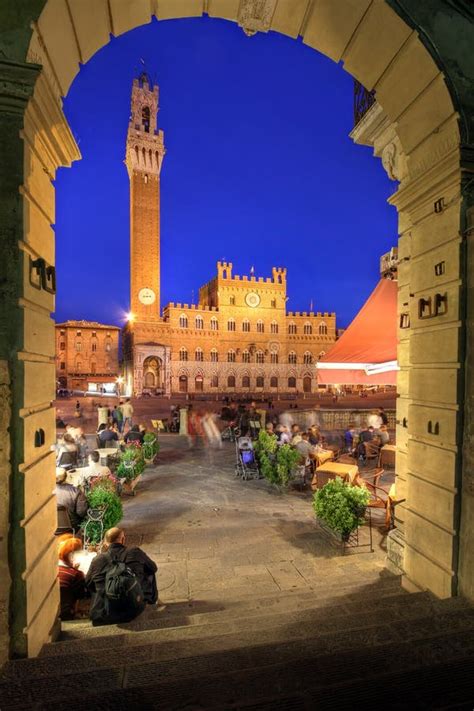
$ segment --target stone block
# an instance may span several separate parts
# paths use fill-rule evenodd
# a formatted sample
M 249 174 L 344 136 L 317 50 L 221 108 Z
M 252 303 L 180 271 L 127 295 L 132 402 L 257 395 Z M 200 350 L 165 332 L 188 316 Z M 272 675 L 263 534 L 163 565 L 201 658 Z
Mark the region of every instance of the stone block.
M 55 223 L 55 191 L 49 175 L 45 172 L 43 163 L 27 142 L 25 142 L 24 151 L 24 165 L 25 187 L 26 191 L 30 194 L 35 202 L 39 204 L 48 217 L 50 224 Z
M 402 144 L 405 153 L 409 154 L 417 146 L 454 113 L 452 101 L 442 75 L 438 75 L 419 97 L 414 101 L 398 119 L 397 132 Z
M 438 189 L 440 182 L 440 178 L 444 176 L 445 181 L 459 181 L 460 176 L 458 171 L 459 161 L 459 137 L 458 113 L 453 113 L 448 119 L 411 151 L 407 157 L 410 175 L 412 179 L 422 176 L 428 169 L 437 164 L 443 163 L 437 177 L 436 183 L 432 184 L 432 189 Z M 446 160 L 448 155 L 452 161 L 451 166 Z M 454 196 L 458 197 L 460 189 Z
M 406 397 L 409 392 L 409 370 L 400 370 L 397 374 L 397 391 L 400 397 Z
M 112 17 L 113 29 L 113 34 L 117 36 L 137 27 L 151 22 L 151 4 L 149 0 L 127 0 L 127 3 L 120 0 L 109 0 L 110 9 Z
M 26 408 L 31 408 L 44 403 L 51 403 L 55 398 L 55 363 L 35 361 L 23 361 L 24 377 L 24 395 L 23 406 Z
M 48 219 L 44 213 L 25 195 L 23 202 L 24 218 L 24 240 L 36 254 L 44 258 L 50 266 L 55 264 L 55 253 L 54 232 Z
M 307 0 L 278 0 L 273 17 L 271 29 L 294 38 L 298 37 L 305 15 L 308 5 Z
M 209 0 L 209 8 L 208 12 L 210 17 L 217 17 L 225 19 L 234 20 L 237 18 L 240 0 Z
M 456 405 L 458 396 L 458 376 L 459 370 L 455 368 L 421 368 L 417 367 L 410 370 L 410 394 L 413 399 L 446 405 Z
M 60 631 L 60 626 L 58 618 L 59 610 L 59 586 L 56 582 L 52 587 L 45 599 L 39 613 L 30 623 L 26 629 L 28 656 L 33 657 L 37 656 L 42 649 L 43 645 L 56 639 Z
M 40 311 L 34 310 L 25 305 L 23 309 L 24 327 L 24 351 L 31 353 L 54 358 L 55 354 L 55 338 L 54 323 L 48 314 Z
M 198 17 L 202 16 L 203 6 L 202 0 L 182 0 L 178 3 L 174 0 L 159 0 L 157 14 L 158 19 L 167 19 L 187 17 Z
M 391 120 L 395 121 L 400 115 L 428 85 L 439 72 L 438 68 L 416 33 L 413 33 L 397 54 L 376 85 L 377 100 Z M 402 76 L 404 81 L 399 81 Z
M 31 623 L 40 608 L 45 602 L 51 593 L 56 587 L 57 575 L 57 543 L 55 538 L 31 570 L 26 570 L 23 574 L 26 587 L 27 611 L 27 626 Z
M 29 467 L 22 472 L 24 483 L 24 519 L 28 518 L 32 516 L 34 512 L 38 510 L 49 497 L 55 486 L 55 463 L 56 457 L 55 452 L 49 452 L 46 456 Z
M 372 0 L 339 0 L 338 4 L 331 0 L 319 0 L 313 7 L 304 34 L 303 42 L 339 63 L 345 49 Z
M 397 357 L 398 363 L 400 367 L 408 367 L 410 364 L 410 341 L 400 342 L 397 347 Z
M 407 450 L 408 444 L 408 429 L 398 425 L 396 427 L 396 437 L 397 447 L 403 450 Z
M 425 406 L 414 404 L 410 404 L 409 411 L 410 435 L 417 439 L 424 440 L 426 443 L 441 447 L 445 446 L 454 448 L 456 446 L 457 422 L 457 411 Z
M 79 57 L 73 28 L 68 11 L 66 0 L 49 0 L 44 7 L 38 20 L 38 26 L 56 75 L 60 84 L 62 95 L 65 96 L 74 78 L 79 70 Z
M 434 331 L 417 331 L 413 333 L 410 342 L 410 357 L 411 363 L 415 365 L 427 363 L 457 363 L 459 356 L 459 326 L 448 326 L 445 328 Z
M 405 543 L 404 534 L 397 528 L 389 531 L 387 538 L 387 565 L 392 572 L 398 575 L 402 573 L 404 569 L 404 563 Z
M 372 89 L 411 32 L 410 28 L 383 0 L 375 0 L 364 16 L 343 56 L 344 68 L 361 82 L 368 90 Z M 387 110 L 389 117 L 393 118 Z
M 407 504 L 410 510 L 429 520 L 453 533 L 455 501 L 455 493 L 428 481 L 423 480 L 413 475 L 409 475 L 407 482 Z
M 407 479 L 408 469 L 407 455 L 406 451 L 397 450 L 396 455 L 396 469 L 397 479 Z
M 57 524 L 57 518 L 56 497 L 50 491 L 47 499 L 43 501 L 41 507 L 29 518 L 23 523 L 26 551 L 26 567 L 29 568 L 35 563 L 36 559 L 42 555 L 47 542 L 52 543 Z
M 50 449 L 56 438 L 55 408 L 49 408 L 45 410 L 24 417 L 24 464 L 27 466 L 32 464 L 49 453 Z M 35 433 L 41 429 L 45 432 L 45 443 L 41 446 L 35 446 Z
M 412 506 L 412 501 L 410 497 L 410 507 L 405 520 L 405 537 L 407 541 L 411 541 L 420 552 L 437 561 L 440 565 L 449 570 L 453 567 L 454 538 L 453 532 L 449 532 L 424 516 L 419 516 Z M 431 497 L 428 497 L 426 503 L 431 502 Z M 411 489 L 411 481 L 409 487 Z M 426 514 L 426 510 L 422 513 Z
M 423 292 L 417 294 L 416 297 L 411 299 L 410 308 L 410 324 L 412 329 L 419 328 L 419 329 L 430 328 L 458 320 L 460 316 L 459 303 L 460 290 L 458 284 L 444 284 L 438 288 L 427 289 Z M 423 317 L 420 313 L 420 302 L 422 299 L 426 302 L 430 302 L 430 307 L 426 308 L 427 314 L 431 309 L 432 317 Z M 436 305 L 436 296 L 437 294 L 446 299 L 445 303 L 440 305 L 438 314 L 434 316 Z M 436 362 L 436 357 L 433 357 L 433 362 Z
M 398 283 L 400 289 L 404 287 L 410 286 L 411 280 L 411 266 L 409 261 L 401 261 L 398 267 Z
M 415 257 L 420 254 L 424 253 L 456 238 L 459 236 L 460 224 L 459 220 L 460 208 L 459 200 L 455 200 L 440 213 L 434 213 L 434 204 L 430 204 L 430 212 L 425 216 L 423 220 L 414 226 L 411 231 L 412 237 L 412 256 Z M 444 197 L 447 203 L 452 195 L 444 192 L 437 197 Z
M 97 50 L 109 43 L 109 38 L 110 28 L 108 15 L 107 0 L 69 0 L 69 5 L 80 49 L 81 57 L 83 62 L 87 62 Z
M 460 275 L 460 240 L 456 239 L 423 255 L 411 258 L 411 286 L 412 292 L 416 293 L 434 287 L 441 287 L 443 283 L 453 281 L 459 279 Z M 438 275 L 437 270 L 443 272 Z
M 408 444 L 409 462 L 410 471 L 424 479 L 448 488 L 454 488 L 455 484 L 455 477 L 456 455 L 454 451 L 443 449 L 439 447 L 414 440 L 410 440 Z
M 452 586 L 453 580 L 452 575 L 434 562 L 410 546 L 410 541 L 406 538 L 406 546 L 404 560 L 404 567 L 406 575 L 417 585 L 423 589 L 428 589 L 440 598 L 449 598 L 452 594 Z

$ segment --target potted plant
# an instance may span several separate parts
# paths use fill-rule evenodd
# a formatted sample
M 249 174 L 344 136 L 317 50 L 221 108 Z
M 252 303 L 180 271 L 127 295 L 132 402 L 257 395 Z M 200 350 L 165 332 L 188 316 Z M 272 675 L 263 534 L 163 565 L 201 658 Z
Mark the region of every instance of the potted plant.
M 120 462 L 117 468 L 116 474 L 123 482 L 123 492 L 135 495 L 135 488 L 139 481 L 142 473 L 145 468 L 145 460 L 143 455 L 143 451 L 141 446 L 134 443 L 127 447 L 120 457 Z
M 351 533 L 363 523 L 365 510 L 371 496 L 367 489 L 345 483 L 338 477 L 328 482 L 323 488 L 315 492 L 313 500 L 313 507 L 317 517 L 322 521 L 334 532 L 340 535 L 343 541 L 347 541 Z
M 81 525 L 83 531 L 85 543 L 88 547 L 100 546 L 105 531 L 116 526 L 120 522 L 123 513 L 122 504 L 120 498 L 110 487 L 110 485 L 104 485 L 99 482 L 90 489 L 87 495 L 88 507 L 88 515 Z
M 157 438 L 155 434 L 150 432 L 144 435 L 144 441 L 142 447 L 143 454 L 146 462 L 149 463 L 153 462 L 159 450 L 159 446 Z
M 287 486 L 292 476 L 292 472 L 300 457 L 299 453 L 289 445 L 278 445 L 277 439 L 276 435 L 261 430 L 255 447 L 255 451 L 259 464 L 260 470 L 264 477 L 279 489 Z

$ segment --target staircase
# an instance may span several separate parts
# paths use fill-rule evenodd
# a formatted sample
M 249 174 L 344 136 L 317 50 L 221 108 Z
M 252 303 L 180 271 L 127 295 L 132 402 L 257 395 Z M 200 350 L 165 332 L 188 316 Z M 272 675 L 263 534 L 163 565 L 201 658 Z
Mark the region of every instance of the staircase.
M 474 609 L 460 598 L 439 601 L 426 592 L 409 594 L 401 588 L 399 578 L 386 572 L 373 571 L 362 580 L 349 576 L 337 584 L 320 579 L 309 589 L 266 594 L 216 597 L 171 603 L 161 612 L 151 608 L 131 624 L 94 628 L 82 621 L 64 624 L 61 640 L 45 646 L 38 658 L 9 662 L 3 670 L 0 682 L 0 711 L 28 709 L 66 711 L 141 709 L 179 710 L 210 709 L 284 710 L 317 709 L 473 709 L 474 692 Z

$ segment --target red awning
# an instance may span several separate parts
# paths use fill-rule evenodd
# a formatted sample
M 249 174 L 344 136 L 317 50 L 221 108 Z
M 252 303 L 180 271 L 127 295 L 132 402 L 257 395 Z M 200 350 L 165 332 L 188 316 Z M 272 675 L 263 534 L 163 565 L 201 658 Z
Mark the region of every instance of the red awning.
M 317 372 L 318 384 L 396 384 L 397 332 L 397 280 L 381 279 L 372 293 L 350 325 L 340 338 L 318 364 Z

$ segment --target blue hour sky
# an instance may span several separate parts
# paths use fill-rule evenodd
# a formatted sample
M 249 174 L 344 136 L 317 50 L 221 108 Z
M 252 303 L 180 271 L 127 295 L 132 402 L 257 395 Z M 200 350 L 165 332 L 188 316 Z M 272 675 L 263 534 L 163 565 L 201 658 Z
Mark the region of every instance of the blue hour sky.
M 161 303 L 196 301 L 199 287 L 214 276 L 216 260 L 223 258 L 233 262 L 235 274 L 248 274 L 253 265 L 257 276 L 270 276 L 272 265 L 288 267 L 288 310 L 307 310 L 312 300 L 316 310 L 337 312 L 338 327 L 349 324 L 378 280 L 379 256 L 396 243 L 396 211 L 385 202 L 395 188 L 370 148 L 354 145 L 348 136 L 352 126 L 353 80 L 341 67 L 297 41 L 271 32 L 249 38 L 234 23 L 207 18 L 152 22 L 114 39 L 81 68 L 63 105 L 83 157 L 69 169 L 61 169 L 57 175 L 57 263 L 58 269 L 57 320 L 84 318 L 122 325 L 129 306 L 129 185 L 124 160 L 132 81 L 142 68 L 140 58 L 160 87 L 159 127 L 164 130 L 167 152 L 161 173 Z

